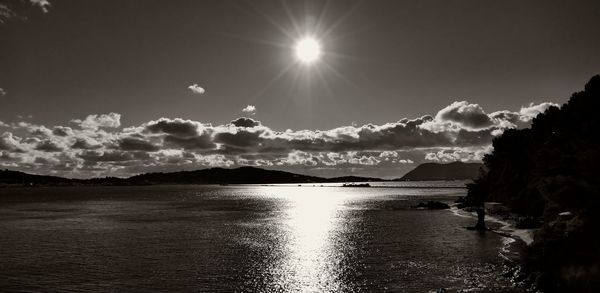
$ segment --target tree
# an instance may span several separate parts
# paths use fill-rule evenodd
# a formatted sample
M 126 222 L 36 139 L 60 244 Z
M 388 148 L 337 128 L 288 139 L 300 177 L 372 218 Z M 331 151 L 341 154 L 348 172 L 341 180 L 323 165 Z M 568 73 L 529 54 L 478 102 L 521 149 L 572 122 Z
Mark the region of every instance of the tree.
M 543 226 L 535 236 L 535 241 L 528 250 L 525 259 L 527 269 L 537 280 L 540 287 L 549 291 L 561 290 L 594 292 L 600 290 L 600 242 L 595 236 L 600 224 L 600 120 L 600 116 L 596 113 L 600 108 L 600 75 L 595 75 L 585 86 L 585 90 L 573 94 L 567 103 L 559 107 L 552 107 L 536 117 L 530 129 L 508 130 L 493 141 L 494 152 L 484 157 L 485 171 L 468 188 L 467 203 L 477 206 L 486 201 L 499 201 L 518 214 L 543 219 Z

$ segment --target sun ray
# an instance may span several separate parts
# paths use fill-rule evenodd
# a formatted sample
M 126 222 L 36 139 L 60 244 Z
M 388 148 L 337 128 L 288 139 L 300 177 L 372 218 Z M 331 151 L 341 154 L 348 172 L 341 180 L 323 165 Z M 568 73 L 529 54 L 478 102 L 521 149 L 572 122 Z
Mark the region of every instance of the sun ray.
M 326 62 L 323 62 L 324 67 L 329 70 L 341 80 L 347 84 L 351 86 L 356 89 L 359 89 L 358 86 L 351 81 L 347 78 L 341 73 L 337 70 L 333 66 Z
M 353 4 L 351 8 L 349 9 L 330 26 L 327 30 L 323 32 L 323 38 L 328 38 L 330 33 L 334 30 L 348 18 L 363 2 L 364 1 L 357 1 L 357 2 Z
M 255 6 L 251 4 L 253 3 L 248 2 L 250 7 L 258 14 L 261 16 L 268 22 L 278 30 L 285 35 L 290 39 L 294 39 L 294 34 L 290 32 L 283 27 L 276 21 L 265 13 L 261 11 Z
M 333 99 L 334 97 L 333 91 L 327 82 L 325 77 L 322 72 L 321 69 L 317 68 L 315 71 L 319 77 L 319 79 L 322 83 L 322 84 L 326 91 L 329 99 Z
M 280 2 L 284 9 L 293 27 L 295 35 L 296 34 L 301 34 L 301 32 L 300 25 L 299 25 L 290 9 L 285 0 L 280 0 Z
M 328 13 L 331 2 L 330 0 L 326 0 L 324 5 L 320 12 L 318 17 L 317 19 L 317 23 L 315 28 L 318 32 L 322 32 L 324 31 L 322 27 L 324 19 Z
M 290 63 L 275 76 L 263 87 L 255 94 L 251 100 L 252 101 L 254 101 L 263 95 L 270 87 L 287 73 L 294 67 L 294 63 Z
M 256 38 L 251 38 L 244 36 L 236 34 L 229 33 L 223 32 L 218 32 L 220 33 L 215 33 L 217 34 L 226 37 L 232 38 L 243 41 L 260 44 L 272 46 L 284 49 L 289 49 L 290 47 L 291 46 L 282 43 Z

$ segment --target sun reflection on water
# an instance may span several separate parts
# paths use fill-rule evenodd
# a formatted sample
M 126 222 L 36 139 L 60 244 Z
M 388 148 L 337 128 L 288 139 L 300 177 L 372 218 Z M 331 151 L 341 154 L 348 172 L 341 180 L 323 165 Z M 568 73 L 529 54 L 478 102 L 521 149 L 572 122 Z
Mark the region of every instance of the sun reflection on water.
M 339 287 L 335 266 L 335 249 L 332 242 L 333 233 L 340 227 L 338 214 L 343 207 L 344 197 L 328 188 L 319 188 L 302 187 L 286 189 L 286 196 L 289 200 L 289 204 L 283 224 L 289 235 L 286 251 L 286 255 L 280 269 L 286 273 L 283 282 L 288 283 L 284 286 L 294 291 L 309 292 L 338 291 Z

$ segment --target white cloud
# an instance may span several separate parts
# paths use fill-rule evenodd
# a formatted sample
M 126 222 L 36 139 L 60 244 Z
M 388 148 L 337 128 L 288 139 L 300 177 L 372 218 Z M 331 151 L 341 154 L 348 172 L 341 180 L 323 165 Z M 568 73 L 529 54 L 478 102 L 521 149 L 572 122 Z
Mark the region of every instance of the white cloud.
M 88 115 L 84 120 L 76 119 L 72 120 L 72 122 L 79 124 L 81 128 L 95 130 L 101 127 L 112 128 L 117 128 L 121 125 L 120 122 L 121 114 L 112 112 L 108 114 L 95 115 L 97 114 Z
M 529 121 L 536 117 L 539 114 L 544 112 L 549 108 L 553 106 L 558 107 L 559 105 L 554 103 L 546 102 L 535 105 L 535 104 L 531 103 L 528 105 L 530 106 L 525 107 L 521 107 L 519 113 L 522 117 L 520 118 L 524 121 Z
M 205 93 L 205 89 L 201 87 L 197 84 L 195 82 L 195 84 L 188 86 L 188 88 L 192 93 L 196 94 L 200 94 L 200 95 Z
M 2 88 L 0 88 L 0 97 L 3 96 L 4 96 L 8 93 Z
M 478 161 L 491 149 L 490 145 L 494 137 L 502 133 L 503 129 L 528 126 L 530 122 L 523 121 L 521 117 L 530 117 L 541 111 L 545 106 L 531 105 L 518 112 L 503 110 L 487 114 L 477 105 L 465 103 L 454 103 L 443 112 L 451 114 L 439 118 L 428 115 L 413 119 L 404 118 L 398 121 L 379 125 L 373 124 L 346 126 L 325 130 L 293 130 L 277 131 L 252 118 L 242 117 L 222 125 L 215 125 L 198 121 L 178 118 L 161 118 L 121 129 L 120 114 L 114 113 L 89 115 L 84 119 L 71 120 L 78 126 L 70 127 L 55 125 L 37 125 L 31 122 L 23 121 L 0 124 L 7 128 L 0 132 L 0 167 L 17 168 L 22 171 L 80 177 L 95 176 L 129 176 L 140 172 L 190 170 L 213 166 L 232 167 L 243 165 L 264 166 L 313 174 L 314 170 L 337 169 L 337 174 L 332 171 L 331 175 L 349 174 L 354 170 L 362 170 L 363 174 L 391 176 L 415 163 L 427 161 Z M 451 127 L 428 128 L 427 123 L 451 123 Z M 483 129 L 472 129 L 488 123 L 480 115 L 487 115 L 493 124 Z M 244 111 L 253 114 L 257 108 L 249 104 Z M 464 122 L 471 127 L 462 127 Z
M 389 158 L 394 157 L 392 158 L 398 157 L 398 153 L 395 151 L 384 151 L 380 153 L 379 157 L 385 158 Z
M 557 104 L 546 102 L 538 104 L 531 103 L 526 107 L 521 107 L 520 112 L 515 112 L 504 110 L 494 112 L 487 114 L 479 104 L 472 104 L 466 101 L 457 101 L 437 112 L 434 119 L 429 120 L 419 125 L 419 127 L 436 133 L 445 132 L 474 131 L 491 130 L 494 136 L 501 135 L 504 129 L 527 127 L 533 118 L 547 109 L 552 106 L 558 106 Z
M 256 107 L 252 105 L 247 105 L 246 107 L 242 109 L 242 112 L 249 113 L 253 115 L 256 113 Z
M 49 12 L 48 11 L 48 7 L 50 6 L 50 2 L 46 0 L 30 0 L 30 3 L 35 6 L 37 6 L 45 13 Z
M 429 161 L 440 162 L 448 162 L 461 161 L 465 162 L 470 161 L 481 161 L 485 154 L 491 153 L 492 149 L 492 145 L 484 145 L 486 146 L 474 147 L 464 147 L 442 148 L 434 152 L 429 152 L 425 154 L 425 160 Z

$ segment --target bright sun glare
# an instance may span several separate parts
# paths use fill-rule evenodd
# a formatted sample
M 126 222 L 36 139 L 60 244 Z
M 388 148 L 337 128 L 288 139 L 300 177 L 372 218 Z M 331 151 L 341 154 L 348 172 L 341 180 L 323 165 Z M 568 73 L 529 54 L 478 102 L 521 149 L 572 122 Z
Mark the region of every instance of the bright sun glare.
M 303 63 L 308 64 L 312 63 L 320 59 L 321 53 L 321 47 L 318 41 L 311 37 L 307 37 L 298 41 L 295 46 L 295 52 L 296 58 Z

